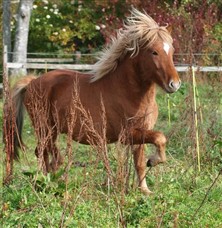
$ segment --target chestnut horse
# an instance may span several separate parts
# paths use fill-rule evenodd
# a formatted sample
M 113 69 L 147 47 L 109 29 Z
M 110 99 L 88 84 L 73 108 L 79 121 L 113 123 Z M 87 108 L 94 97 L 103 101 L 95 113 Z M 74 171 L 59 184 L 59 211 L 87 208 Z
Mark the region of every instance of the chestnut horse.
M 93 64 L 93 70 L 87 73 L 65 70 L 54 70 L 44 74 L 40 77 L 28 76 L 18 82 L 14 88 L 13 97 L 16 107 L 16 122 L 18 130 L 14 140 L 15 144 L 15 149 L 21 144 L 21 138 L 23 115 L 23 103 L 26 108 L 32 121 L 38 139 L 38 143 L 35 152 L 38 158 L 42 153 L 43 158 L 44 168 L 46 172 L 57 169 L 62 162 L 62 158 L 55 144 L 58 133 L 68 134 L 71 128 L 72 135 L 72 139 L 83 144 L 89 144 L 89 139 L 94 137 L 92 132 L 89 131 L 82 118 L 83 114 L 80 110 L 80 105 L 90 117 L 97 132 L 102 134 L 103 129 L 102 116 L 102 110 L 105 109 L 106 129 L 106 143 L 112 143 L 117 141 L 121 133 L 125 132 L 125 139 L 124 143 L 132 145 L 135 167 L 138 178 L 139 188 L 146 194 L 152 192 L 148 189 L 145 177 L 145 172 L 146 166 L 153 166 L 166 161 L 165 149 L 166 143 L 166 138 L 162 132 L 152 130 L 157 119 L 158 113 L 158 109 L 155 98 L 156 96 L 156 84 L 168 93 L 172 93 L 178 90 L 181 83 L 173 62 L 173 55 L 174 49 L 172 45 L 173 40 L 170 34 L 169 26 L 159 26 L 150 16 L 135 9 L 132 9 L 131 14 L 127 19 L 123 27 L 117 34 L 108 47 L 102 51 L 97 63 Z M 156 146 L 156 153 L 146 160 L 144 152 L 144 146 L 147 142 Z M 75 115 L 75 121 L 70 122 L 72 115 Z M 79 102 L 79 104 L 75 96 L 77 90 Z M 44 147 L 43 151 L 39 151 L 42 144 Z M 52 155 L 51 164 L 49 158 L 50 153 Z M 19 156 L 15 150 L 16 156 Z

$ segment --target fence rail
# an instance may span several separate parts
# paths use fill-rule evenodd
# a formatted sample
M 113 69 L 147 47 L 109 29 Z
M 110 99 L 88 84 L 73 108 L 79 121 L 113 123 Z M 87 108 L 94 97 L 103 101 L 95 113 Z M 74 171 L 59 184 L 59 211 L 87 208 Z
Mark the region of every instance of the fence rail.
M 27 58 L 27 63 L 66 63 L 64 62 L 69 63 L 67 62 L 72 63 L 74 62 L 74 59 L 72 58 Z
M 222 72 L 222 66 L 192 66 L 194 67 L 194 71 L 205 72 Z M 191 66 L 176 66 L 177 71 L 180 72 L 186 72 L 190 70 Z
M 49 70 L 56 69 L 62 69 L 79 70 L 90 70 L 92 69 L 92 65 L 90 64 L 65 64 L 51 63 L 45 62 L 47 63 L 7 63 L 7 68 L 10 69 L 51 69 Z
M 57 69 L 67 69 L 74 70 L 85 71 L 92 70 L 93 66 L 93 64 L 67 64 L 53 63 L 54 59 L 50 61 L 50 59 L 44 59 L 45 63 L 39 63 L 29 62 L 29 58 L 27 63 L 6 63 L 6 67 L 9 69 L 50 69 L 48 70 Z M 194 66 L 194 70 L 196 71 L 205 72 L 222 72 L 222 66 Z M 177 71 L 180 72 L 186 72 L 190 70 L 190 66 L 188 65 L 186 66 L 176 66 Z M 60 59 L 61 62 L 66 62 L 65 58 L 64 60 Z M 33 58 L 32 61 L 34 61 Z

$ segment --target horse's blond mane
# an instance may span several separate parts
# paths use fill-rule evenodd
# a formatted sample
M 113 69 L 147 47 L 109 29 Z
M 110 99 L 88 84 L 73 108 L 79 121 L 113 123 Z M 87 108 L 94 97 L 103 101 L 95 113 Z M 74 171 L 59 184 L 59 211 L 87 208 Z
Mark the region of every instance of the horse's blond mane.
M 167 30 L 166 26 L 159 26 L 150 16 L 145 13 L 141 13 L 141 12 L 134 8 L 131 11 L 131 16 L 127 18 L 127 19 L 122 29 L 119 30 L 116 38 L 113 38 L 111 44 L 101 52 L 97 62 L 93 66 L 93 70 L 89 73 L 93 74 L 91 82 L 95 82 L 110 72 L 116 69 L 119 60 L 125 56 L 127 52 L 131 52 L 131 57 L 137 55 L 141 46 L 146 48 L 151 46 L 157 39 L 161 39 L 165 42 L 172 44 L 172 38 Z

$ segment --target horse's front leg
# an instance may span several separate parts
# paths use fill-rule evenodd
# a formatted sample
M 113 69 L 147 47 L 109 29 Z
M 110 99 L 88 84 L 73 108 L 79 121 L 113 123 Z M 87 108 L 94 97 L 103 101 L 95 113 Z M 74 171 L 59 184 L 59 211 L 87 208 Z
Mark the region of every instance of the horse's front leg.
M 147 166 L 152 167 L 157 165 L 157 164 L 166 162 L 166 156 L 165 152 L 166 148 L 166 142 L 167 142 L 166 138 L 164 134 L 160 132 L 153 132 L 154 136 L 154 141 L 152 142 L 156 147 L 156 153 L 149 156 L 147 163 Z
M 154 144 L 156 147 L 156 153 L 152 155 L 148 158 L 147 165 L 148 166 L 155 166 L 160 163 L 162 163 L 166 161 L 166 156 L 165 152 L 166 144 L 166 138 L 162 132 L 149 130 L 134 129 L 130 134 L 131 142 L 129 143 L 134 144 L 140 144 L 147 143 Z
M 140 145 L 133 146 L 133 154 L 135 167 L 138 179 L 139 185 L 139 189 L 146 195 L 148 195 L 152 193 L 149 189 L 146 182 L 146 160 L 144 150 L 144 144 Z

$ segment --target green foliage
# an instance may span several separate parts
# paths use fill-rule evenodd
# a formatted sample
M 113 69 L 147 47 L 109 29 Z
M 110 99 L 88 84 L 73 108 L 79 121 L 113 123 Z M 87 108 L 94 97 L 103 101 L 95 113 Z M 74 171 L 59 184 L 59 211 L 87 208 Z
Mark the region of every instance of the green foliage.
M 116 3 L 109 2 L 105 3 L 101 3 L 100 1 L 72 1 L 68 0 L 62 1 L 46 1 L 38 0 L 34 3 L 30 26 L 29 47 L 29 52 L 50 52 L 67 51 L 71 52 L 76 51 L 89 52 L 94 51 L 104 44 L 104 38 L 102 30 L 111 29 L 106 27 L 110 21 L 111 24 L 114 20 L 113 12 L 116 13 L 115 20 L 118 20 L 118 15 L 123 15 L 120 7 L 122 3 L 119 1 Z M 115 23 L 113 25 L 108 27 L 114 27 Z M 118 10 L 115 10 L 117 6 Z
M 219 208 L 221 204 L 217 201 L 222 199 L 218 194 L 221 188 L 220 184 L 213 190 L 209 196 L 206 204 L 201 208 L 201 212 L 195 216 L 196 211 L 201 201 L 204 197 L 205 192 L 207 188 L 207 183 L 211 182 L 211 177 L 203 173 L 196 177 L 195 170 L 189 170 L 189 173 L 186 173 L 179 167 L 175 169 L 171 169 L 171 174 L 165 175 L 163 177 L 162 182 L 159 187 L 160 189 L 158 195 L 151 196 L 150 201 L 145 198 L 141 198 L 130 205 L 127 205 L 128 211 L 127 222 L 128 220 L 129 227 L 157 227 L 159 223 L 164 227 L 204 227 L 208 225 L 214 228 L 222 224 L 220 220 L 222 215 Z M 190 179 L 194 181 L 195 185 L 189 180 Z M 213 211 L 216 213 L 211 213 Z
M 68 0 L 64 1 L 44 1 L 38 0 L 34 3 L 30 27 L 29 48 L 29 52 L 37 52 L 35 51 L 44 52 L 54 52 L 62 50 L 65 51 L 74 51 L 78 48 L 75 44 L 75 40 L 77 38 L 83 42 L 85 46 L 93 39 L 95 43 L 101 44 L 102 38 L 100 33 L 96 30 L 96 26 L 94 16 L 94 9 L 89 7 L 90 8 L 83 7 L 74 1 L 70 3 Z
M 222 42 L 222 23 L 219 23 L 215 25 L 212 32 L 214 35 L 215 39 L 219 41 L 221 44 Z

